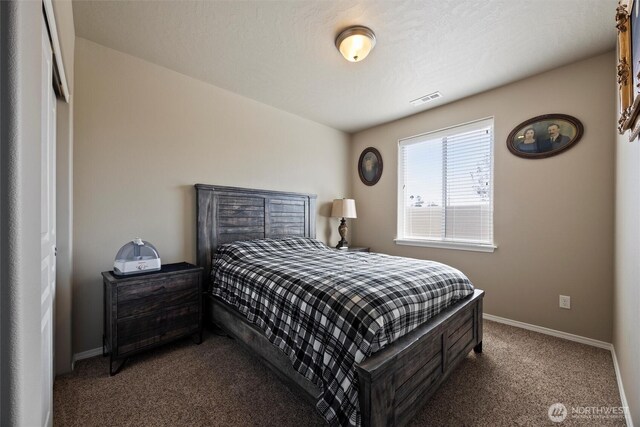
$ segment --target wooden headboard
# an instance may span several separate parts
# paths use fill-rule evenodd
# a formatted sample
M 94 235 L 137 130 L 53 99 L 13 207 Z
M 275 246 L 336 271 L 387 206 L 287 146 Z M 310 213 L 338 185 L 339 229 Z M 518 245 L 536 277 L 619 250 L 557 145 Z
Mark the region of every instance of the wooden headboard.
M 210 272 L 212 256 L 218 245 L 235 241 L 274 237 L 297 236 L 316 238 L 316 195 L 200 184 L 196 184 L 197 202 L 197 265 L 204 267 L 205 283 L 207 283 Z

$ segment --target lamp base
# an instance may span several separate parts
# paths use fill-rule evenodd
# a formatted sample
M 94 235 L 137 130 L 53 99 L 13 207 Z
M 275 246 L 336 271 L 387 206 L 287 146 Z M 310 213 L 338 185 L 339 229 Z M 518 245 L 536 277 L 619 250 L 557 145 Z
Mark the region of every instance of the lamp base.
M 348 229 L 345 218 L 342 218 L 338 230 L 341 237 L 341 239 L 336 246 L 336 249 L 348 249 L 348 241 L 345 239 L 347 234 Z
M 348 243 L 347 241 L 343 239 L 335 246 L 336 249 L 340 249 L 347 250 L 348 248 Z

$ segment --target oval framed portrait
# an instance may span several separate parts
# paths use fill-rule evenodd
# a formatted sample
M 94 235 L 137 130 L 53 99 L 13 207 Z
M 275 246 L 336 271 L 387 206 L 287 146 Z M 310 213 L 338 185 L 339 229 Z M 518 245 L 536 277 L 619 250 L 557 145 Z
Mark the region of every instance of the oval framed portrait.
M 520 124 L 512 130 L 507 139 L 507 147 L 512 154 L 524 158 L 537 159 L 550 157 L 558 154 L 572 147 L 581 139 L 583 132 L 583 125 L 578 119 L 572 116 L 563 114 L 548 114 L 532 118 Z
M 379 180 L 382 174 L 383 168 L 383 163 L 382 158 L 378 150 L 372 147 L 367 147 L 360 155 L 358 163 L 358 170 L 361 181 L 366 185 L 371 186 L 376 184 Z

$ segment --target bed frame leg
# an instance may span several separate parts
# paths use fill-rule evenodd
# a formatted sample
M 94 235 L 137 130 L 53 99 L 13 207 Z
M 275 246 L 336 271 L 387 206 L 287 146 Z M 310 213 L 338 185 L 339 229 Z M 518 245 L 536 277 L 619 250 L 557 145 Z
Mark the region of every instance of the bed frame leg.
M 473 349 L 475 353 L 482 353 L 482 341 L 478 343 Z

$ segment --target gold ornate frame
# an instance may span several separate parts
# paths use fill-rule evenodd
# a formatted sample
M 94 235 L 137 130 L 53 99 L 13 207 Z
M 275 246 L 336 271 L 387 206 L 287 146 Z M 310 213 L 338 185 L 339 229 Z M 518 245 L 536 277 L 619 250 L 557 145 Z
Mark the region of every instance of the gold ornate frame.
M 637 88 L 633 88 L 633 68 L 634 60 L 640 64 L 640 58 L 632 58 L 632 43 L 631 14 L 635 5 L 636 0 L 619 0 L 616 12 L 616 27 L 618 31 L 618 51 L 617 80 L 619 92 L 620 104 L 620 116 L 618 122 L 618 130 L 621 135 L 630 129 L 630 140 L 634 140 L 640 132 L 640 124 L 637 119 L 640 111 L 640 98 Z

